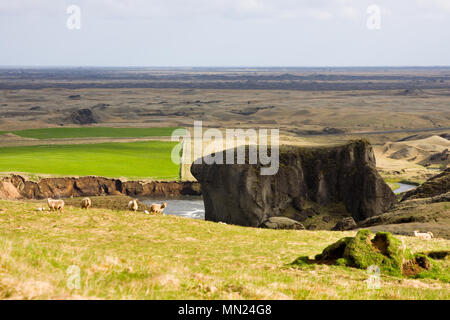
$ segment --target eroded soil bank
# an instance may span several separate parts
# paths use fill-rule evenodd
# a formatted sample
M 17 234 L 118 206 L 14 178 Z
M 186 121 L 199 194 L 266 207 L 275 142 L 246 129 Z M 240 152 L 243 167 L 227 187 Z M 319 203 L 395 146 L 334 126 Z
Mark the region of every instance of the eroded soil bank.
M 200 185 L 196 182 L 158 181 L 145 182 L 137 181 L 122 181 L 118 179 L 112 179 L 92 176 L 75 178 L 43 178 L 38 182 L 30 181 L 19 175 L 14 175 L 0 180 L 0 198 L 13 200 L 16 199 L 34 199 L 57 198 L 65 198 L 87 196 L 123 195 L 135 197 L 173 197 L 191 195 L 201 195 Z

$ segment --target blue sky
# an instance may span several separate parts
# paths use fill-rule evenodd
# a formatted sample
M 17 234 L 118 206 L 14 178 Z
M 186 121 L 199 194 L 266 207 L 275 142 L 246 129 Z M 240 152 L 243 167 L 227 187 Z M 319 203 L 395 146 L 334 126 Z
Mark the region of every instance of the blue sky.
M 377 1 L 355 0 L 69 0 L 0 0 L 0 65 L 7 66 L 246 66 L 421 66 L 450 65 L 450 0 L 383 0 Z M 81 30 L 69 30 L 66 25 L 69 15 L 66 11 L 69 5 L 78 5 L 81 11 Z M 376 5 L 380 8 L 381 28 L 377 30 L 367 29 L 368 5 Z

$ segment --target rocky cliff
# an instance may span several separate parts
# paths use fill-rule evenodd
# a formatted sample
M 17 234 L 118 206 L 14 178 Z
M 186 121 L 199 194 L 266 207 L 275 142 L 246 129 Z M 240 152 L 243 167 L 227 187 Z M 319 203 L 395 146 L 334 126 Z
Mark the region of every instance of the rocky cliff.
M 313 148 L 286 146 L 280 146 L 279 169 L 277 175 L 267 176 L 260 175 L 261 164 L 219 165 L 193 164 L 191 171 L 194 177 L 201 183 L 206 213 L 206 220 L 256 227 L 272 216 L 285 216 L 301 222 L 304 214 L 311 216 L 312 211 L 320 213 L 321 208 L 328 207 L 343 208 L 336 215 L 350 215 L 357 221 L 382 213 L 391 207 L 396 201 L 396 197 L 376 171 L 374 153 L 368 141 L 358 140 L 340 146 Z
M 93 176 L 76 178 L 48 178 L 42 179 L 38 182 L 29 181 L 17 175 L 0 179 L 0 198 L 9 199 L 29 199 L 60 198 L 87 196 L 120 195 L 124 195 L 136 197 L 141 196 L 147 196 L 164 197 L 186 195 L 201 195 L 200 186 L 197 182 L 174 182 L 156 181 L 145 183 L 138 181 L 124 181 Z

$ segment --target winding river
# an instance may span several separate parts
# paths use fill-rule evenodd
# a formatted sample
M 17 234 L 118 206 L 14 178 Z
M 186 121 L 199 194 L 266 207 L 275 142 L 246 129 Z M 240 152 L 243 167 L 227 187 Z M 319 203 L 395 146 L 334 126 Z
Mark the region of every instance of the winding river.
M 408 191 L 416 188 L 418 186 L 414 185 L 407 184 L 401 183 L 397 183 L 400 187 L 393 192 L 396 194 L 400 194 L 400 193 Z

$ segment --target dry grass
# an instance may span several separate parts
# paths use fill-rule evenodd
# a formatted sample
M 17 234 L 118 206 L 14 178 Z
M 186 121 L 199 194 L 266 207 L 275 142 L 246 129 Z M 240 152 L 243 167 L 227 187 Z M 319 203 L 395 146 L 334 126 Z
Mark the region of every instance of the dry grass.
M 86 211 L 69 207 L 64 214 L 36 211 L 40 204 L 34 202 L 0 201 L 0 298 L 9 299 L 192 299 L 450 299 L 450 285 L 436 280 L 411 280 L 382 276 L 382 288 L 378 290 L 368 290 L 365 281 L 368 277 L 366 271 L 334 266 L 311 266 L 300 269 L 287 265 L 300 256 L 312 256 L 341 237 L 354 235 L 354 232 L 302 231 L 279 231 L 245 228 L 171 216 L 148 216 L 144 214 L 100 209 Z M 414 238 L 402 237 L 413 251 L 436 250 L 448 249 L 450 241 L 441 239 L 424 242 Z M 80 289 L 70 289 L 66 286 L 69 275 L 65 272 L 72 265 L 80 267 Z

